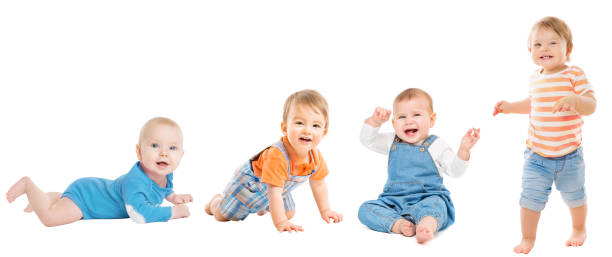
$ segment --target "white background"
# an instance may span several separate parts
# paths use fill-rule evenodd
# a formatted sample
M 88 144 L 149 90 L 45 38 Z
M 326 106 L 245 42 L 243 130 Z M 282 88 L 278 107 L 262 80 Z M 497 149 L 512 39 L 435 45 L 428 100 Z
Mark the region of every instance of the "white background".
M 607 164 L 609 139 L 604 122 L 610 114 L 610 27 L 612 19 L 604 3 L 584 1 L 534 1 L 503 3 L 492 1 L 119 1 L 1 1 L 0 6 L 0 189 L 6 191 L 17 179 L 28 174 L 44 191 L 63 191 L 75 178 L 90 176 L 115 178 L 127 172 L 136 160 L 135 146 L 141 125 L 155 115 L 173 118 L 183 128 L 185 155 L 175 174 L 175 192 L 192 194 L 191 218 L 138 226 L 129 220 L 88 220 L 53 228 L 43 227 L 35 215 L 21 212 L 28 200 L 23 196 L 12 204 L 0 200 L 0 227 L 2 231 L 0 255 L 103 256 L 117 254 L 201 256 L 205 255 L 306 256 L 319 255 L 372 256 L 425 254 L 429 256 L 483 254 L 508 257 L 520 239 L 519 210 L 520 181 L 528 120 L 527 115 L 490 116 L 497 100 L 519 100 L 527 97 L 528 77 L 535 68 L 525 47 L 531 25 L 548 14 L 564 19 L 573 31 L 575 47 L 571 63 L 583 68 L 596 91 L 599 106 L 595 114 L 585 119 L 583 144 L 587 166 L 587 192 L 589 197 L 588 238 L 584 247 L 570 249 L 563 246 L 571 231 L 570 214 L 555 189 L 542 215 L 533 256 L 586 256 L 609 251 L 609 197 L 610 169 Z M 456 223 L 425 246 L 416 244 L 415 239 L 370 231 L 356 219 L 360 203 L 378 196 L 386 179 L 386 157 L 367 150 L 358 141 L 361 125 L 377 105 L 390 108 L 395 95 L 407 87 L 419 87 L 431 93 L 438 119 L 432 131 L 457 148 L 462 134 L 471 127 L 481 127 L 482 138 L 473 151 L 468 173 L 460 179 L 445 179 L 456 207 Z M 307 88 L 319 90 L 330 104 L 330 130 L 320 146 L 331 172 L 327 180 L 332 207 L 345 215 L 341 224 L 327 225 L 320 219 L 308 185 L 293 191 L 298 210 L 293 222 L 304 226 L 305 233 L 277 233 L 268 217 L 251 216 L 242 222 L 219 223 L 203 213 L 204 204 L 227 183 L 234 169 L 255 153 L 281 137 L 280 125 L 284 100 L 290 93 Z M 391 131 L 391 124 L 385 124 L 382 131 Z

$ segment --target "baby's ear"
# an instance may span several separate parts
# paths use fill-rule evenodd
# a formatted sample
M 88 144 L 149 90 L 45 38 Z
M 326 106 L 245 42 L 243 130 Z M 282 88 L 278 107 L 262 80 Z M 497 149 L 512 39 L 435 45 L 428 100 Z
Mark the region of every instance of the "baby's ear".
M 139 161 L 142 161 L 141 152 L 141 150 L 139 144 L 136 144 L 136 149 L 137 157 Z
M 436 113 L 432 113 L 430 117 L 430 127 L 431 129 L 434 125 L 436 120 Z
M 287 136 L 287 127 L 284 121 L 282 122 L 281 123 L 281 130 L 284 136 Z

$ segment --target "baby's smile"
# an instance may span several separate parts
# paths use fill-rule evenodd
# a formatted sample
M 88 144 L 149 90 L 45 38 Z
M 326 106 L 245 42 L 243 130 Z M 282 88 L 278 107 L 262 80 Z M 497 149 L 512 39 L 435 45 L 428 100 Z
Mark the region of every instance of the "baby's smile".
M 405 136 L 411 137 L 415 136 L 417 134 L 418 130 L 419 129 L 413 128 L 415 129 L 408 129 L 404 130 L 404 133 L 407 135 Z
M 161 162 L 156 162 L 157 167 L 161 169 L 164 169 L 168 167 L 168 163 L 163 161 L 159 161 Z
M 312 140 L 312 138 L 310 137 L 303 136 L 299 138 L 300 141 L 304 143 L 310 143 Z
M 550 55 L 547 55 L 543 56 L 538 57 L 542 60 L 547 60 L 552 58 L 554 57 Z

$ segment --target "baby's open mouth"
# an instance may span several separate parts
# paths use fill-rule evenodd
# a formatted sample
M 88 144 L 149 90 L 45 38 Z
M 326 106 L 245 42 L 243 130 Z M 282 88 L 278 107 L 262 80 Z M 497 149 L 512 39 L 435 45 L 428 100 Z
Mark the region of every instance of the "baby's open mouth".
M 310 142 L 313 140 L 311 138 L 305 137 L 300 137 L 299 140 L 301 141 Z
M 553 56 L 542 56 L 539 58 L 545 60 L 553 58 Z
M 411 136 L 415 135 L 417 133 L 418 129 L 406 129 L 404 132 L 406 135 Z
M 168 163 L 166 162 L 160 161 L 162 162 L 156 162 L 157 166 L 162 167 L 167 167 L 168 165 Z

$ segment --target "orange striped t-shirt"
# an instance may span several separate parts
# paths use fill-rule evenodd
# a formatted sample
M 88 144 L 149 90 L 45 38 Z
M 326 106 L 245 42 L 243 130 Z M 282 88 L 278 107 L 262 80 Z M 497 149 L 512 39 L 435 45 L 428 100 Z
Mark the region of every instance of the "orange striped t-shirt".
M 573 111 L 559 112 L 553 114 L 552 109 L 554 105 L 559 99 L 572 94 L 583 95 L 589 92 L 593 92 L 592 86 L 589 83 L 582 69 L 574 66 L 571 66 L 558 73 L 552 74 L 541 74 L 541 68 L 532 75 L 530 83 L 530 93 L 531 105 L 529 135 L 527 142 L 527 146 L 533 151 L 545 157 L 557 157 L 565 155 L 574 151 L 581 145 L 582 137 L 582 126 L 584 122 L 579 114 Z

